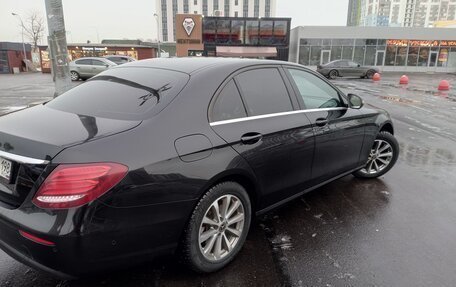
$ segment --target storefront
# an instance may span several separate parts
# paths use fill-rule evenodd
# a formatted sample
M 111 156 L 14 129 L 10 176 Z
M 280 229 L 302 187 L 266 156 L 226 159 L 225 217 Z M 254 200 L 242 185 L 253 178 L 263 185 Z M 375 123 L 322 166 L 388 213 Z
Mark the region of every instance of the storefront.
M 432 28 L 352 27 L 297 27 L 291 31 L 291 42 L 290 61 L 297 62 L 303 65 L 312 67 L 332 61 L 341 59 L 352 60 L 362 65 L 371 66 L 377 66 L 383 71 L 437 72 L 456 72 L 456 36 L 454 29 Z
M 70 61 L 83 57 L 101 57 L 111 55 L 122 55 L 129 56 L 138 60 L 156 57 L 156 49 L 147 46 L 139 45 L 106 44 L 68 44 L 68 52 Z M 51 64 L 49 57 L 49 52 L 46 46 L 40 46 L 41 65 L 43 73 L 50 73 Z
M 203 17 L 199 15 L 185 14 L 176 16 L 176 37 L 178 56 L 195 56 L 199 55 L 204 56 L 231 57 L 262 58 L 284 60 L 288 60 L 291 18 L 252 18 L 230 17 Z
M 13 73 L 14 68 L 19 71 L 24 71 L 25 67 L 25 63 L 23 62 L 24 58 L 24 53 L 23 51 L 24 47 L 22 43 L 4 42 L 0 42 L 0 74 Z M 32 59 L 31 58 L 31 44 L 25 44 L 26 55 L 28 60 Z

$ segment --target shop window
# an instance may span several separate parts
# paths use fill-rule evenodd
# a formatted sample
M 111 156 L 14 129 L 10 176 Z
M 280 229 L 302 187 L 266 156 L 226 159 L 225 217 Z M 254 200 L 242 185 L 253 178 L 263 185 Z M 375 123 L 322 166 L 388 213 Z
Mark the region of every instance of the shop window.
M 395 46 L 387 46 L 386 50 L 385 61 L 385 66 L 394 66 L 395 64 L 396 53 L 397 47 Z
M 259 21 L 246 21 L 246 35 L 245 40 L 246 44 L 255 45 L 259 44 L 258 43 L 259 33 Z
M 244 42 L 244 21 L 234 20 L 232 20 L 231 25 L 231 43 L 238 44 L 243 44 Z
M 311 48 L 310 61 L 310 65 L 312 66 L 316 66 L 320 64 L 320 60 L 322 48 L 318 46 L 312 46 Z
M 212 19 L 207 19 L 203 21 L 203 42 L 206 43 L 213 43 L 215 42 L 216 32 L 216 20 Z
M 342 47 L 343 49 L 342 55 L 342 59 L 348 60 L 352 60 L 353 52 L 353 46 L 346 46 Z
M 307 66 L 308 65 L 309 65 L 310 47 L 306 46 L 300 46 L 299 53 L 299 60 L 298 58 L 299 64 Z
M 356 39 L 355 41 L 355 45 L 358 46 L 365 46 L 366 44 L 366 39 Z
M 331 61 L 338 60 L 340 60 L 342 55 L 341 56 L 342 52 L 342 47 L 340 46 L 333 46 L 331 50 Z
M 405 66 L 406 64 L 407 54 L 408 48 L 406 47 L 398 47 L 397 50 L 397 54 L 395 64 L 397 66 Z
M 422 67 L 428 66 L 429 55 L 430 49 L 427 47 L 421 47 L 419 51 L 418 66 L 424 66 Z
M 362 66 L 364 63 L 365 47 L 363 46 L 356 46 L 355 49 L 353 61 L 354 61 L 361 64 Z
M 274 42 L 272 41 L 273 35 L 273 21 L 260 21 L 260 44 L 265 45 L 270 45 Z
M 418 55 L 419 47 L 409 47 L 408 57 L 407 62 L 407 66 L 416 66 L 417 64 L 418 59 Z
M 274 21 L 274 36 L 273 43 L 276 44 L 286 44 L 287 40 L 288 22 L 286 21 Z
M 222 44 L 226 44 L 230 42 L 230 20 L 217 20 L 217 30 L 216 43 Z
M 337 46 L 341 46 L 346 45 L 344 46 L 349 46 L 353 45 L 353 41 L 355 40 L 352 39 L 332 39 L 332 45 Z M 325 41 L 324 39 L 323 41 Z
M 366 49 L 364 65 L 370 66 L 374 66 L 375 64 L 376 51 L 376 47 L 371 46 L 367 46 Z
M 441 46 L 440 51 L 437 64 L 438 67 L 446 67 L 448 66 L 449 54 L 449 48 L 447 47 L 442 47 Z

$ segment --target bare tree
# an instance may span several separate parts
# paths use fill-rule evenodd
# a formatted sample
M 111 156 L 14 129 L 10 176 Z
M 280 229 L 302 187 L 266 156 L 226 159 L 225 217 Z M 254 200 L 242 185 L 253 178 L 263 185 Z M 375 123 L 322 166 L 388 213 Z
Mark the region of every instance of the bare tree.
M 35 49 L 36 49 L 39 43 L 43 36 L 45 27 L 44 23 L 44 19 L 40 13 L 36 11 L 32 11 L 28 16 L 25 21 L 26 22 L 21 22 L 21 25 L 24 30 L 24 33 L 27 38 L 32 42 L 34 50 Z

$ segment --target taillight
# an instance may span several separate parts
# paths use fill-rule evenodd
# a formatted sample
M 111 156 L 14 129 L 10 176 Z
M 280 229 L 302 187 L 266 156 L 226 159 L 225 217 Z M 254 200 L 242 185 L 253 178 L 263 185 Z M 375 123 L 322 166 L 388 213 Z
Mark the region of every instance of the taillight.
M 122 180 L 128 171 L 127 167 L 121 164 L 113 163 L 93 163 L 89 164 L 63 164 L 56 167 L 41 185 L 32 202 L 40 208 L 49 209 L 64 209 L 82 206 L 100 197 Z

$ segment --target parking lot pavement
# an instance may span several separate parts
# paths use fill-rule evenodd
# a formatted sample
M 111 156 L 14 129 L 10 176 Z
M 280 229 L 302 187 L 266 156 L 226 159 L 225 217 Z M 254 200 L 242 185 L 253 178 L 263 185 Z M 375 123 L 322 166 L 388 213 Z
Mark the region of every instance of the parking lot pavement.
M 380 83 L 357 79 L 339 79 L 332 81 L 347 93 L 351 92 L 362 96 L 367 104 L 389 110 L 395 125 L 395 133 L 400 143 L 401 153 L 396 166 L 384 176 L 375 180 L 362 180 L 347 176 L 303 196 L 287 205 L 256 220 L 252 227 L 245 246 L 236 260 L 225 269 L 214 274 L 204 275 L 194 274 L 178 264 L 176 258 L 168 256 L 149 265 L 76 281 L 61 281 L 22 265 L 0 251 L 0 286 L 348 286 L 454 286 L 456 275 L 454 271 L 454 261 L 456 257 L 456 184 L 454 178 L 456 174 L 456 92 L 438 93 L 434 84 L 445 78 L 456 84 L 456 77 L 449 75 L 410 75 L 410 85 L 401 88 L 397 83 L 400 75 L 384 75 Z

